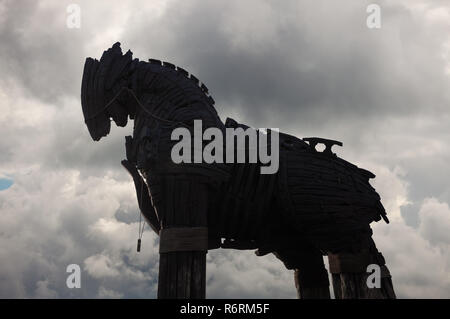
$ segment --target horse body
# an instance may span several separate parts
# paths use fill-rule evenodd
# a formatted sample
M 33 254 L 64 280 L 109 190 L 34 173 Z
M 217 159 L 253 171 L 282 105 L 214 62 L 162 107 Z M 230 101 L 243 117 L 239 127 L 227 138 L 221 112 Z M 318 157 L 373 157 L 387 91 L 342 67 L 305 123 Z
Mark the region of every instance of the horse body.
M 171 150 L 175 143 L 170 137 L 175 127 L 185 127 L 192 131 L 194 120 L 202 119 L 203 129 L 214 127 L 224 132 L 227 127 L 246 127 L 229 118 L 224 124 L 214 108 L 214 102 L 205 85 L 181 68 L 169 63 L 151 59 L 147 62 L 132 59 L 130 50 L 124 56 L 117 42 L 111 49 L 105 51 L 100 61 L 88 58 L 85 65 L 82 88 L 82 105 L 86 123 L 93 139 L 98 140 L 109 133 L 111 117 L 119 126 L 125 126 L 128 118 L 134 119 L 133 135 L 126 138 L 127 160 L 122 162 L 134 178 L 140 209 L 148 222 L 157 233 L 165 232 L 164 238 L 174 238 L 177 229 L 199 229 L 198 236 L 190 234 L 184 244 L 192 248 L 186 249 L 180 241 L 161 239 L 160 282 L 167 283 L 158 291 L 159 297 L 202 297 L 201 292 L 195 292 L 193 286 L 187 290 L 180 286 L 178 290 L 170 276 L 170 264 L 191 268 L 188 272 L 194 274 L 205 267 L 204 250 L 217 248 L 256 249 L 257 256 L 273 253 L 290 269 L 295 269 L 299 294 L 303 297 L 318 297 L 328 294 L 328 276 L 323 264 L 322 255 L 334 256 L 334 281 L 349 280 L 345 274 L 357 272 L 360 276 L 353 285 L 359 285 L 365 276 L 364 266 L 375 262 L 388 271 L 371 238 L 370 222 L 387 218 L 379 196 L 368 182 L 374 175 L 341 159 L 331 152 L 331 146 L 324 152 L 315 151 L 316 142 L 330 143 L 330 140 L 312 140 L 308 142 L 286 134 L 280 134 L 280 167 L 276 174 L 260 174 L 261 163 L 174 163 L 171 158 Z M 395 297 L 389 275 L 385 275 L 382 287 L 374 297 Z M 346 267 L 338 257 L 350 255 L 357 261 Z M 177 251 L 185 251 L 183 257 L 174 257 Z M 345 291 L 335 292 L 337 297 L 345 297 Z M 359 297 L 368 297 L 371 293 L 360 293 Z M 194 237 L 197 242 L 191 244 L 189 236 Z M 189 286 L 190 274 L 184 282 Z M 204 280 L 198 285 L 204 289 Z

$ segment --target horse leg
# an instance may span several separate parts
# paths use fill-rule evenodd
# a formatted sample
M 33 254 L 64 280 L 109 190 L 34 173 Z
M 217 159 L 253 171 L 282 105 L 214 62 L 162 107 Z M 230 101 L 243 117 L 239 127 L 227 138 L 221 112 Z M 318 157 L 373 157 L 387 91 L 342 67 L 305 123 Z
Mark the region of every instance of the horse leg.
M 207 218 L 207 189 L 205 184 L 200 182 L 194 177 L 186 175 L 164 175 L 162 176 L 148 176 L 147 181 L 158 216 L 161 222 L 160 243 L 160 256 L 158 290 L 158 299 L 166 298 L 201 299 L 205 298 L 206 270 L 206 255 L 208 247 Z
M 322 254 L 316 254 L 310 255 L 308 259 L 297 268 L 295 269 L 294 276 L 298 298 L 305 299 L 330 299 L 330 295 L 328 273 L 324 265 Z
M 287 269 L 294 269 L 294 279 L 297 292 L 298 299 L 330 299 L 330 295 L 328 273 L 324 265 L 323 257 L 320 251 L 310 246 L 295 250 L 281 250 L 274 253 L 284 264 Z
M 333 288 L 336 299 L 395 299 L 396 297 L 394 290 L 390 273 L 385 263 L 384 257 L 377 249 L 375 244 L 371 238 L 368 248 L 358 253 L 329 254 L 328 256 L 330 271 L 332 275 Z M 368 277 L 379 276 L 375 281 L 379 280 L 379 285 L 375 285 L 369 284 L 370 278 Z M 367 272 L 369 265 L 374 265 L 374 269 L 379 269 L 379 273 L 375 270 L 373 274 Z

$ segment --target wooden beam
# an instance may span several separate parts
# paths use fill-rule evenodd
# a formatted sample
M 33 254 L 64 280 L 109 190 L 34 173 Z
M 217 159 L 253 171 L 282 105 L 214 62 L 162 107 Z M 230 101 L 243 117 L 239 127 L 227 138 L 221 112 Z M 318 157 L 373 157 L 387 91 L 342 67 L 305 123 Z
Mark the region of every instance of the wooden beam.
M 167 231 L 167 236 L 161 235 L 160 240 L 169 242 L 160 242 L 160 259 L 158 289 L 158 299 L 165 299 L 201 299 L 205 298 L 206 284 L 206 270 L 207 236 L 204 231 L 207 225 L 206 215 L 207 203 L 207 191 L 201 183 L 185 176 L 168 176 L 161 180 L 164 196 L 163 209 L 161 213 L 162 221 L 162 232 Z M 192 234 L 192 250 L 189 250 L 189 241 L 185 238 Z
M 393 287 L 391 276 L 387 267 L 386 267 L 384 259 L 373 244 L 371 250 L 357 254 L 330 254 L 329 257 L 330 272 L 332 273 L 333 288 L 336 299 L 395 299 L 396 297 Z M 366 271 L 369 264 L 377 264 L 380 268 L 380 288 L 375 288 L 368 287 L 367 280 L 369 275 Z
M 299 299 L 330 299 L 330 294 L 328 274 L 324 264 L 322 255 L 317 251 L 311 251 L 307 259 L 302 261 L 301 268 L 295 269 L 294 276 L 295 284 L 297 291 L 297 295 Z

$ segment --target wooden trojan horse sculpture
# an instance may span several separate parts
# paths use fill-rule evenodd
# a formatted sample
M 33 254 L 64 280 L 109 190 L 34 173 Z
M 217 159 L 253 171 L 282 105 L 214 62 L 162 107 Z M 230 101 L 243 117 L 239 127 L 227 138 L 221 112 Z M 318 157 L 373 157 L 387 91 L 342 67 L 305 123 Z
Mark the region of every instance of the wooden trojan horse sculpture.
M 395 298 L 391 278 L 383 257 L 378 251 L 372 239 L 371 222 L 387 218 L 379 196 L 368 182 L 375 175 L 337 157 L 330 148 L 339 142 L 317 138 L 301 139 L 279 132 L 279 170 L 272 174 L 261 174 L 262 162 L 228 163 L 198 161 L 175 163 L 170 154 L 176 142 L 170 138 L 175 128 L 184 127 L 195 135 L 195 120 L 202 120 L 201 134 L 208 128 L 216 128 L 225 135 L 228 128 L 248 128 L 229 118 L 224 124 L 218 116 L 207 88 L 193 75 L 170 63 L 152 59 L 147 62 L 132 59 L 132 52 L 123 53 L 117 42 L 98 60 L 87 58 L 85 62 L 81 94 L 84 117 L 91 136 L 96 141 L 109 134 L 111 118 L 118 126 L 126 126 L 128 117 L 134 120 L 133 136 L 126 137 L 126 159 L 122 163 L 132 176 L 135 184 L 140 210 L 152 228 L 160 237 L 160 252 L 158 298 L 205 298 L 206 254 L 209 248 L 255 249 L 258 256 L 274 253 L 288 269 L 295 270 L 295 281 L 299 298 L 330 298 L 328 275 L 323 262 L 323 256 L 328 256 L 334 291 L 336 298 Z M 380 270 L 380 285 L 370 289 L 366 282 L 368 265 L 377 265 Z M 326 148 L 323 152 L 316 150 L 317 143 L 325 144 Z

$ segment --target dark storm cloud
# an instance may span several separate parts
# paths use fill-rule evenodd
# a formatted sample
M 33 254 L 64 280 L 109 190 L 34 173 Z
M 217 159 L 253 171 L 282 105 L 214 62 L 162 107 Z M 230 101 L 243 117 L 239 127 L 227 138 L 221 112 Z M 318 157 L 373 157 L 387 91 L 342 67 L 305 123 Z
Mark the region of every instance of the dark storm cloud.
M 379 30 L 370 30 L 365 25 L 367 1 L 352 1 L 344 5 L 321 0 L 312 5 L 307 1 L 286 1 L 281 4 L 267 1 L 250 1 L 243 4 L 239 1 L 217 2 L 169 2 L 168 7 L 158 19 L 146 19 L 146 10 L 137 5 L 129 10 L 126 26 L 122 35 L 124 49 L 132 49 L 139 58 L 157 57 L 170 60 L 191 70 L 210 87 L 219 109 L 237 105 L 256 124 L 274 112 L 283 114 L 283 121 L 295 115 L 299 122 L 317 115 L 338 118 L 353 114 L 368 118 L 418 112 L 426 103 L 428 112 L 447 109 L 445 90 L 449 81 L 442 70 L 442 62 L 435 54 L 446 34 L 435 34 L 432 38 L 422 28 L 422 21 L 414 17 L 408 7 L 388 1 L 381 1 L 383 27 Z M 68 30 L 62 12 L 67 4 L 40 6 L 33 2 L 10 1 L 7 5 L 8 11 L 1 26 L 2 46 L 0 51 L 2 71 L 28 89 L 25 91 L 47 102 L 55 102 L 58 97 L 69 95 L 78 98 L 82 67 L 86 50 L 84 41 L 107 28 L 96 27 L 91 19 L 93 7 L 81 2 L 82 13 L 88 17 L 80 30 Z M 102 50 L 112 45 L 105 41 L 94 57 L 99 58 Z
M 80 90 L 82 70 L 89 40 L 98 32 L 102 32 L 102 28 L 68 29 L 66 25 L 66 8 L 69 2 L 62 1 L 41 3 L 30 1 L 5 1 L 0 27 L 0 39 L 2 43 L 0 50 L 0 67 L 2 74 L 0 81 L 5 92 L 9 94 L 7 102 L 13 111 L 33 118 L 35 110 L 39 109 L 40 105 L 34 105 L 36 101 L 47 105 L 47 116 L 43 116 L 43 121 L 36 128 L 28 127 L 23 130 L 17 130 L 17 121 L 22 121 L 15 115 L 0 129 L 5 132 L 16 132 L 7 139 L 1 139 L 0 144 L 2 151 L 0 157 L 1 162 L 38 162 L 50 169 L 78 169 L 87 176 L 92 175 L 103 175 L 108 170 L 120 168 L 120 162 L 124 152 L 124 135 L 131 132 L 113 132 L 112 137 L 100 145 L 92 142 L 85 126 L 80 103 Z M 23 150 L 29 147 L 30 141 L 38 138 L 38 134 L 41 138 L 32 143 L 42 144 L 32 155 L 24 157 L 22 152 L 18 152 L 18 145 L 23 145 Z M 103 48 L 94 51 L 99 59 Z M 86 20 L 88 25 L 89 11 L 86 6 Z M 104 11 L 106 17 L 109 11 L 107 6 Z M 91 15 L 98 12 L 94 6 Z
M 246 3 L 231 1 L 225 3 L 189 1 L 180 3 L 173 3 L 167 10 L 167 14 L 157 21 L 134 23 L 126 34 L 131 38 L 130 45 L 149 55 L 155 54 L 173 58 L 176 62 L 188 67 L 209 86 L 219 108 L 225 111 L 224 106 L 237 105 L 254 124 L 270 116 L 271 112 L 282 113 L 282 120 L 296 116 L 298 122 L 307 121 L 315 115 L 331 118 L 345 117 L 351 114 L 368 120 L 385 116 L 411 114 L 422 111 L 424 103 L 428 105 L 427 111 L 443 110 L 449 100 L 442 100 L 448 81 L 442 69 L 442 61 L 435 58 L 431 59 L 446 34 L 440 34 L 430 37 L 422 30 L 421 21 L 413 18 L 407 7 L 390 2 L 382 2 L 383 26 L 381 30 L 370 30 L 365 25 L 367 1 L 351 2 L 345 5 L 328 1 L 316 1 L 314 5 L 306 1 L 283 2 L 251 1 Z M 140 41 L 144 33 L 149 41 Z
M 83 36 L 80 32 L 69 33 L 65 23 L 65 7 L 68 5 L 61 1 L 59 6 L 49 3 L 41 3 L 34 1 L 25 1 L 7 1 L 3 4 L 6 8 L 0 28 L 0 39 L 2 43 L 0 50 L 0 66 L 3 75 L 8 75 L 2 78 L 2 84 L 9 86 L 18 85 L 25 88 L 25 94 L 36 97 L 45 102 L 54 103 L 60 102 L 62 97 L 69 95 L 79 95 L 79 90 L 81 73 L 80 69 L 81 59 L 83 55 L 83 47 L 79 45 Z
M 175 63 L 193 73 L 210 88 L 222 120 L 229 115 L 254 126 L 277 127 L 299 136 L 316 135 L 344 140 L 345 148 L 338 151 L 339 155 L 377 173 L 377 188 L 394 221 L 389 227 L 376 227 L 377 243 L 387 258 L 400 297 L 448 296 L 448 234 L 450 190 L 446 177 L 449 155 L 449 77 L 446 73 L 450 56 L 449 23 L 450 9 L 447 2 L 418 0 L 378 1 L 382 9 L 382 29 L 370 30 L 365 26 L 367 1 L 194 1 L 79 2 L 82 16 L 81 29 L 67 29 L 65 22 L 67 1 L 0 1 L 0 108 L 0 149 L 1 177 L 8 172 L 15 184 L 0 193 L 0 260 L 0 297 L 155 297 L 158 263 L 156 234 L 145 233 L 143 255 L 134 254 L 137 227 L 136 198 L 131 179 L 120 165 L 124 152 L 124 136 L 131 133 L 132 126 L 113 128 L 110 135 L 97 144 L 92 141 L 83 122 L 79 98 L 82 67 L 86 56 L 97 58 L 116 41 L 121 41 L 123 50 L 131 49 L 137 59 L 157 58 Z M 258 258 L 251 253 L 213 251 L 208 257 L 208 297 L 296 297 L 291 274 L 274 258 Z M 82 291 L 70 291 L 65 286 L 65 266 L 70 263 L 80 263 L 85 277 Z

